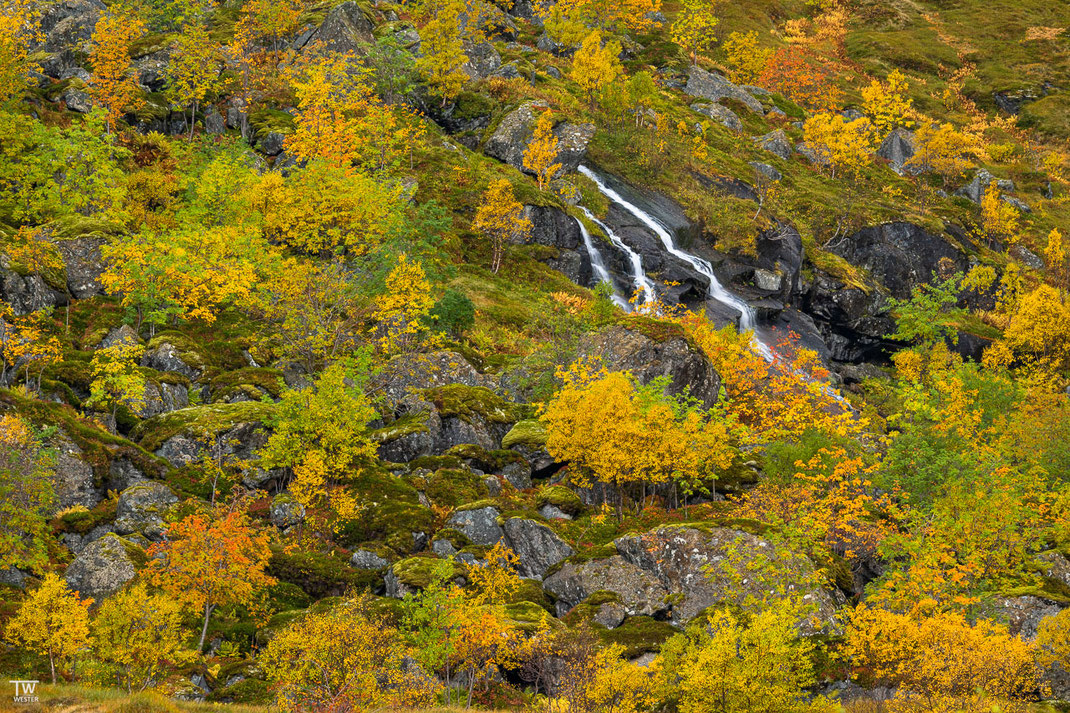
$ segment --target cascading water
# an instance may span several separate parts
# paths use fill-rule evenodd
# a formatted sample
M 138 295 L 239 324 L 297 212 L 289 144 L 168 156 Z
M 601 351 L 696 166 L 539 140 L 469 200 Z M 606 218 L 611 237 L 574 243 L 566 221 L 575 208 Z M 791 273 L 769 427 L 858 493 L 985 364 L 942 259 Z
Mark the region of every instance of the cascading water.
M 585 247 L 588 253 L 594 273 L 599 282 L 608 283 L 613 289 L 612 301 L 626 311 L 630 309 L 628 301 L 617 292 L 611 276 L 606 267 L 601 254 L 596 247 L 588 230 L 583 221 L 576 220 L 579 227 Z
M 768 360 L 772 360 L 773 352 L 761 339 L 757 331 L 757 321 L 755 312 L 745 301 L 728 291 L 717 278 L 710 262 L 686 252 L 677 247 L 671 234 L 658 220 L 630 202 L 603 182 L 601 178 L 587 167 L 582 165 L 577 168 L 580 173 L 593 181 L 601 193 L 637 218 L 659 237 L 667 252 L 690 265 L 698 272 L 709 279 L 709 298 L 740 312 L 739 331 L 754 331 L 754 340 L 757 350 Z
M 580 206 L 585 216 L 601 228 L 613 245 L 626 254 L 630 262 L 634 290 L 640 292 L 642 303 L 647 304 L 653 301 L 655 297 L 654 283 L 646 274 L 642 265 L 641 256 L 624 242 L 610 227 L 596 217 L 589 209 Z

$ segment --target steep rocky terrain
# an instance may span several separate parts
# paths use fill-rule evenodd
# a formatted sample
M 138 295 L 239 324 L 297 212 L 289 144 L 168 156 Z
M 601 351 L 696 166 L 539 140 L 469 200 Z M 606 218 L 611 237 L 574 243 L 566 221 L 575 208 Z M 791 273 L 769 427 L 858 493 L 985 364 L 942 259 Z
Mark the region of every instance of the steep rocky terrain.
M 786 64 L 745 83 L 723 47 L 731 33 L 755 31 L 769 51 L 795 48 L 788 20 L 821 23 L 823 3 L 761 0 L 718 4 L 717 43 L 694 64 L 671 37 L 681 3 L 666 3 L 647 27 L 621 32 L 621 78 L 597 98 L 574 80 L 578 48 L 557 37 L 532 2 L 490 3 L 485 28 L 464 40 L 463 87 L 445 97 L 412 63 L 432 55 L 427 19 L 408 3 L 331 1 L 302 4 L 289 27 L 260 43 L 278 59 L 266 91 L 243 89 L 245 66 L 234 51 L 218 56 L 223 78 L 196 112 L 169 93 L 181 35 L 176 24 L 153 19 L 128 48 L 139 97 L 106 132 L 91 39 L 102 17 L 119 10 L 97 0 L 42 3 L 39 31 L 24 37 L 35 63 L 25 93 L 5 104 L 0 159 L 11 166 L 49 165 L 44 185 L 68 186 L 27 209 L 28 172 L 0 170 L 1 411 L 33 426 L 55 478 L 42 557 L 0 570 L 0 622 L 9 619 L 49 571 L 98 604 L 141 581 L 175 522 L 232 501 L 270 542 L 266 615 L 244 604 L 221 607 L 207 623 L 205 657 L 157 676 L 176 697 L 261 703 L 272 695 L 256 656 L 278 632 L 358 591 L 371 593 L 390 622 L 400 621 L 401 601 L 431 587 L 439 561 L 452 561 L 460 584 L 499 544 L 511 549 L 522 584 L 503 606 L 516 627 L 590 625 L 602 644 L 622 644 L 625 658 L 648 665 L 671 638 L 719 611 L 744 612 L 802 600 L 809 614 L 797 634 L 838 651 L 855 609 L 887 605 L 887 591 L 999 623 L 1030 646 L 1070 600 L 1070 539 L 1065 530 L 1067 322 L 1065 303 L 1023 327 L 1027 294 L 1067 288 L 1062 244 L 1053 258 L 1052 234 L 1070 234 L 1066 153 L 1070 125 L 1070 9 L 1050 0 L 851 2 L 833 51 L 816 41 L 811 72 L 837 91 L 831 107 L 793 98 Z M 565 388 L 568 366 L 585 360 L 733 428 L 728 459 L 687 481 L 601 482 L 596 469 L 561 456 L 546 409 Z M 303 214 L 285 191 L 320 165 L 297 140 L 308 114 L 301 71 L 331 53 L 352 53 L 403 138 L 373 134 L 368 143 L 393 163 L 358 174 L 387 188 L 333 204 L 359 180 L 348 172 Z M 140 233 L 145 254 L 195 216 L 196 231 L 226 230 L 251 216 L 274 270 L 240 254 L 255 286 L 198 312 L 178 306 L 153 321 L 129 295 L 159 277 L 147 269 L 123 285 L 114 275 L 138 260 L 111 247 Z M 349 426 L 373 451 L 345 463 L 333 481 L 353 507 L 322 512 L 300 487 L 297 462 L 268 462 L 273 436 L 292 426 L 286 395 L 326 393 L 326 367 L 356 354 L 369 418 Z M 902 71 L 910 114 L 875 132 L 864 164 L 837 176 L 828 154 L 807 143 L 815 115 L 860 120 L 869 109 L 863 89 Z M 492 242 L 474 226 L 484 188 L 504 178 L 530 224 L 508 236 L 502 269 L 492 271 Z M 844 700 L 883 697 L 888 682 L 818 655 L 807 696 L 842 691 Z M 957 177 L 911 161 L 928 126 L 958 126 L 973 142 Z M 135 345 L 142 397 L 99 404 L 101 353 Z M 204 40 L 237 47 L 247 7 L 232 0 L 203 7 Z M 333 209 L 339 217 L 322 234 L 377 234 L 358 247 L 305 249 L 295 236 Z M 92 131 L 79 156 L 15 141 L 30 125 L 59 132 Z M 545 186 L 524 159 L 547 115 L 560 168 Z M 1070 698 L 1066 660 L 1047 661 L 1026 698 Z M 821 454 L 858 467 L 858 501 L 835 500 L 856 482 L 849 472 L 840 491 L 816 474 Z M 47 661 L 12 644 L 1 656 L 3 670 L 43 676 Z M 428 308 L 396 337 L 383 304 L 399 294 L 398 314 L 425 299 Z M 785 495 L 801 484 L 834 504 L 816 514 Z M 316 347 L 292 347 L 316 319 L 334 320 Z M 247 279 L 237 268 L 202 278 L 188 293 Z M 912 579 L 970 582 L 959 591 L 906 587 Z M 946 547 L 926 560 L 920 533 L 945 532 Z M 958 431 L 908 442 L 922 422 Z M 392 283 L 400 253 L 424 267 Z M 293 288 L 298 264 L 321 265 L 315 279 Z M 974 529 L 963 499 L 990 502 Z M 375 226 L 354 207 L 384 206 L 389 215 Z M 162 252 L 186 265 L 196 250 L 174 244 Z M 114 214 L 105 210 L 110 182 L 124 186 Z M 994 542 L 1008 544 L 1004 559 L 975 556 Z M 497 682 L 522 690 L 518 664 Z M 1006 347 L 998 373 L 980 363 Z M 314 450 L 334 436 L 324 432 L 297 449 Z M 344 140 L 323 133 L 324 156 Z M 749 346 L 728 335 L 749 329 L 756 339 Z M 52 355 L 21 348 L 50 340 Z

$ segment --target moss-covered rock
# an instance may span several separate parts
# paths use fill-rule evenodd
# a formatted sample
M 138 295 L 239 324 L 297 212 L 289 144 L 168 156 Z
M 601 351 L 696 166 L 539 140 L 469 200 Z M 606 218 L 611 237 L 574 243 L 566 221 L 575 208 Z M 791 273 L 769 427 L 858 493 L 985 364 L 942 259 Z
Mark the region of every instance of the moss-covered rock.
M 411 554 L 419 543 L 418 532 L 428 536 L 435 528 L 434 512 L 420 504 L 419 493 L 412 484 L 379 468 L 365 468 L 345 482 L 345 487 L 357 498 L 361 505 L 359 513 L 355 518 L 340 523 L 339 538 L 347 547 L 354 547 L 370 541 L 383 543 L 399 556 Z
M 209 385 L 212 402 L 225 402 L 242 398 L 259 401 L 265 394 L 277 399 L 281 394 L 284 387 L 282 372 L 276 369 L 268 368 L 246 368 L 221 373 L 210 380 Z
M 469 422 L 480 417 L 489 423 L 512 424 L 525 418 L 530 412 L 530 407 L 510 402 L 484 387 L 459 384 L 453 384 L 445 386 L 421 390 L 424 399 L 434 404 L 440 415 L 444 417 L 457 417 Z
M 431 500 L 433 504 L 452 508 L 487 497 L 488 493 L 487 488 L 481 477 L 470 471 L 457 469 L 440 469 L 427 479 L 425 494 Z
M 430 584 L 432 576 L 434 570 L 443 560 L 427 556 L 416 556 L 400 560 L 391 567 L 391 571 L 397 582 L 410 589 L 423 589 Z M 452 571 L 451 578 L 464 576 L 465 570 L 461 564 L 450 561 Z
M 678 632 L 671 624 L 645 616 L 633 616 L 625 620 L 623 624 L 610 630 L 596 623 L 592 625 L 600 638 L 608 644 L 619 644 L 625 647 L 624 656 L 632 659 L 645 653 L 659 652 L 663 643 Z
M 253 678 L 247 678 L 214 690 L 207 697 L 208 701 L 240 704 L 257 705 L 272 703 L 274 697 L 274 689 L 268 682 Z
M 515 424 L 502 441 L 502 449 L 508 449 L 520 446 L 535 449 L 544 447 L 547 439 L 547 431 L 542 422 L 536 419 L 526 419 Z
M 138 425 L 131 434 L 146 451 L 155 451 L 167 440 L 178 435 L 187 435 L 203 438 L 224 432 L 241 423 L 262 423 L 269 419 L 274 410 L 272 405 L 261 402 L 239 402 L 237 403 L 222 403 L 190 407 L 151 418 Z
M 541 508 L 546 505 L 550 505 L 571 516 L 575 517 L 583 513 L 585 506 L 577 494 L 567 487 L 559 485 L 554 485 L 542 489 L 537 493 L 536 500 L 537 507 Z
M 447 450 L 447 456 L 455 456 L 467 462 L 476 468 L 488 473 L 499 473 L 507 466 L 514 463 L 524 463 L 523 457 L 515 451 L 503 449 L 497 450 L 488 450 L 476 444 L 459 444 Z
M 280 547 L 274 545 L 268 567 L 268 573 L 283 583 L 289 583 L 301 589 L 315 601 L 328 596 L 340 596 L 350 589 L 356 587 L 368 588 L 382 581 L 375 572 L 359 572 L 350 567 L 345 556 L 327 554 L 311 551 L 299 551 L 287 553 Z

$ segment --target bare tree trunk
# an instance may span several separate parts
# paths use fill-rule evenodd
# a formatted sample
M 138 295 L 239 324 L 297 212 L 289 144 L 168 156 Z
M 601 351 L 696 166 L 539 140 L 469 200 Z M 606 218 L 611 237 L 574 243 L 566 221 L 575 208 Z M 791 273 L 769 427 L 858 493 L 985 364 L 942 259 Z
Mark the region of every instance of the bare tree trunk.
M 200 653 L 203 649 L 210 617 L 215 608 L 215 604 L 205 604 L 205 614 L 203 622 L 202 629 L 198 646 L 198 653 Z

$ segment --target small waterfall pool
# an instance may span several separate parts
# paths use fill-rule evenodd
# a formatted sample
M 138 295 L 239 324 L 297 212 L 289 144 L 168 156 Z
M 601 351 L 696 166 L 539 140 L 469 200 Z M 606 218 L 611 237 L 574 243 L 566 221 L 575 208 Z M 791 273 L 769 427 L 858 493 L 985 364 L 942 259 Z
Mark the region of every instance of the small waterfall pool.
M 758 333 L 756 313 L 746 302 L 726 289 L 716 276 L 710 263 L 677 247 L 669 230 L 653 217 L 609 187 L 599 176 L 586 166 L 581 165 L 577 168 L 580 173 L 593 181 L 602 194 L 637 218 L 660 239 L 667 252 L 690 265 L 709 280 L 708 294 L 711 299 L 740 313 L 739 331 L 753 331 L 755 346 L 765 359 L 772 361 L 774 354 Z M 624 250 L 631 259 L 637 288 L 641 286 L 649 300 L 653 294 L 653 283 L 643 270 L 638 254 L 629 248 L 606 226 L 585 209 L 585 213 L 604 230 L 616 246 Z

